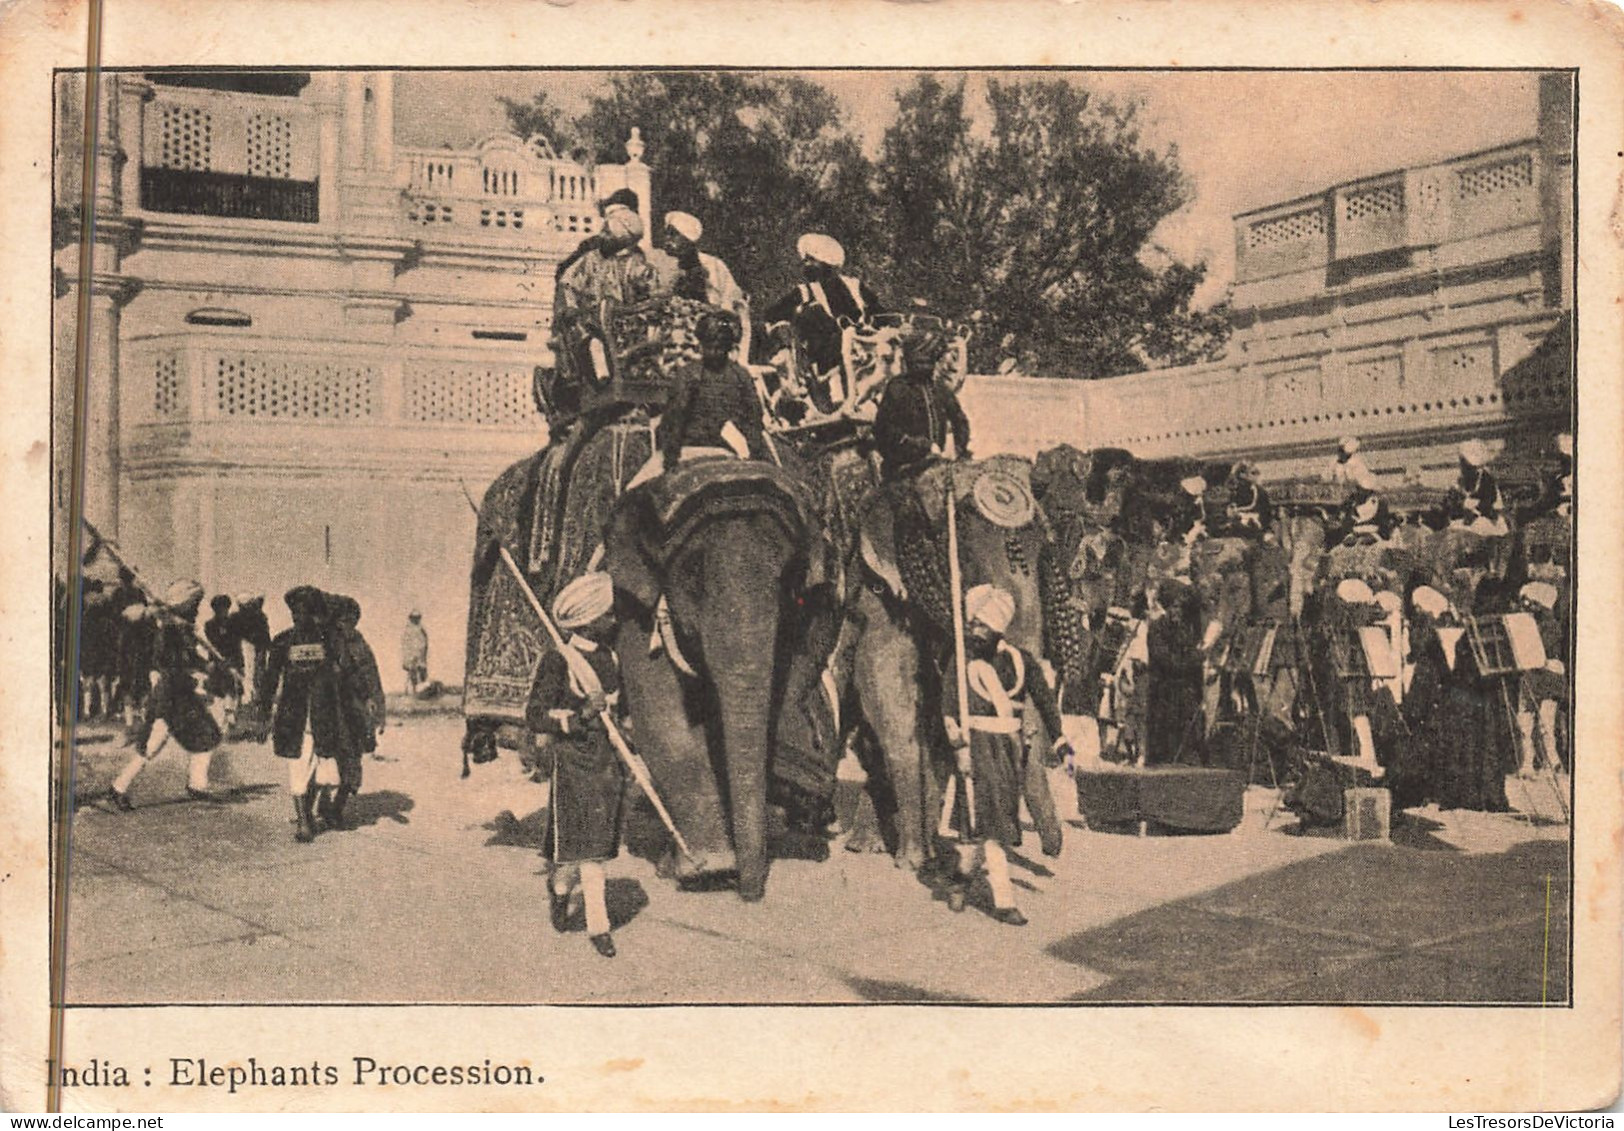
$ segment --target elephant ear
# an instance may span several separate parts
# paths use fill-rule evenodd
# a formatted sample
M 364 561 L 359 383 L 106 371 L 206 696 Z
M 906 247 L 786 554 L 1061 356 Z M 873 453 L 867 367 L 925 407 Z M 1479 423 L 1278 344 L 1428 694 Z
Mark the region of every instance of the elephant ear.
M 648 530 L 652 519 L 644 500 L 637 496 L 627 494 L 612 510 L 605 531 L 603 569 L 610 574 L 616 588 L 645 608 L 653 608 L 662 592 L 661 577 L 648 546 Z

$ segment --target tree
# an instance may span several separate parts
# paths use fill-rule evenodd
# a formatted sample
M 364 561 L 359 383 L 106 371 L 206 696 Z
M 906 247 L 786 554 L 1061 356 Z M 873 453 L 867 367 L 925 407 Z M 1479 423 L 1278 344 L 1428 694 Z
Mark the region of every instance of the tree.
M 501 96 L 497 97 L 507 117 L 511 131 L 520 138 L 526 139 L 538 135 L 545 138 L 560 155 L 568 153 L 575 142 L 573 128 L 562 109 L 552 103 L 545 91 L 537 91 L 529 103 Z
M 572 131 L 597 162 L 623 162 L 625 142 L 633 127 L 640 129 L 646 148 L 655 216 L 678 209 L 698 215 L 705 227 L 704 246 L 727 261 L 759 310 L 793 284 L 800 273 L 793 242 L 806 230 L 826 230 L 852 247 L 872 239 L 876 221 L 872 195 L 872 167 L 848 133 L 837 101 L 822 85 L 797 77 L 725 71 L 637 72 L 613 76 L 607 93 L 593 98 Z M 531 123 L 530 106 L 506 106 L 515 130 Z
M 986 82 L 986 115 L 979 120 L 967 110 L 964 83 L 949 85 L 926 73 L 898 96 L 898 118 L 884 136 L 877 174 L 886 219 L 883 229 L 889 283 L 960 319 L 980 315 L 971 348 L 971 371 L 990 371 L 1008 356 L 1017 358 L 1028 373 L 1095 378 L 1212 357 L 1228 336 L 1224 310 L 1190 311 L 1190 299 L 1205 275 L 1205 264 L 1181 265 L 1148 244 L 1153 229 L 1192 198 L 1173 149 L 1160 154 L 1142 145 L 1134 103 L 1117 104 L 1064 80 Z

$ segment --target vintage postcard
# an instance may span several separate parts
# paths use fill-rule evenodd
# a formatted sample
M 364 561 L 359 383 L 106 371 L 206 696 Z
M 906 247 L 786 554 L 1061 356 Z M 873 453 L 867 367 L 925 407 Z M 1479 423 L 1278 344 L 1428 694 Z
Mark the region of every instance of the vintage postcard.
M 1614 1102 L 1620 1075 L 1619 317 L 1620 15 L 1564 4 L 488 3 L 22 3 L 0 14 L 5 91 L 4 496 L 13 531 L 4 560 L 0 1101 L 10 1110 L 1584 1110 Z

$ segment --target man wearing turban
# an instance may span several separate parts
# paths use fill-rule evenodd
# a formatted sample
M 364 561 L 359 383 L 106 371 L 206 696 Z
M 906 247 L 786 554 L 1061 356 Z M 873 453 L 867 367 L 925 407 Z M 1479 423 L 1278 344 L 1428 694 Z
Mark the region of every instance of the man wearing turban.
M 603 302 L 631 304 L 645 301 L 654 295 L 659 282 L 640 245 L 644 232 L 638 212 L 623 205 L 608 206 L 594 247 L 569 267 L 559 279 L 555 291 L 553 321 L 553 345 L 556 355 L 569 357 L 579 382 L 605 381 L 610 377 L 600 323 Z M 558 407 L 572 411 L 579 400 L 579 387 L 558 398 Z
M 956 395 L 937 375 L 938 363 L 948 347 L 946 335 L 935 327 L 920 326 L 902 340 L 903 368 L 899 375 L 887 383 L 874 421 L 874 441 L 882 461 L 882 473 L 886 479 L 901 479 L 918 471 L 934 459 L 950 454 L 957 458 L 969 457 L 970 423 Z
M 867 324 L 881 309 L 876 294 L 857 276 L 841 272 L 846 260 L 844 248 L 830 236 L 811 232 L 799 238 L 796 249 L 802 263 L 803 281 L 767 309 L 763 317 L 767 326 L 788 322 L 805 349 L 806 358 L 814 372 L 808 388 L 817 410 L 830 414 L 844 397 L 829 388 L 840 376 L 843 327 Z
M 730 311 L 742 321 L 748 319 L 748 304 L 731 271 L 721 259 L 700 250 L 699 245 L 704 229 L 700 220 L 688 212 L 672 211 L 665 214 L 658 250 L 651 259 L 660 282 L 660 289 L 670 291 L 676 295 Z
M 118 811 L 130 811 L 129 789 L 147 764 L 161 753 L 171 736 L 189 753 L 187 796 L 200 800 L 215 800 L 215 795 L 209 791 L 208 778 L 212 752 L 223 737 L 218 723 L 209 712 L 203 690 L 208 678 L 208 667 L 200 651 L 196 623 L 203 595 L 202 585 L 186 579 L 172 584 L 156 614 L 149 694 L 146 702 L 145 719 L 132 737 L 137 751 L 112 784 L 111 797 Z
M 598 954 L 612 958 L 616 954 L 606 905 L 604 863 L 618 853 L 624 775 L 608 735 L 604 715 L 618 712 L 620 692 L 619 660 L 608 644 L 613 628 L 613 587 L 609 574 L 594 570 L 565 585 L 553 601 L 553 618 L 572 656 L 551 649 L 539 664 L 526 707 L 526 722 L 533 734 L 547 738 L 541 764 L 550 767 L 550 793 L 544 854 L 552 863 L 549 885 L 551 921 L 555 930 L 565 932 L 578 906 L 584 911 L 587 933 Z
M 353 733 L 346 709 L 346 681 L 350 675 L 341 666 L 347 653 L 339 641 L 327 595 L 311 586 L 297 586 L 284 596 L 294 624 L 273 639 L 258 691 L 259 702 L 268 707 L 274 706 L 269 733 L 275 755 L 287 761 L 296 821 L 295 840 L 306 844 L 316 836 L 314 805 L 318 791 L 341 784 L 338 760 L 358 756 L 359 736 Z
M 1509 533 L 1503 511 L 1503 501 L 1495 476 L 1486 468 L 1491 458 L 1487 447 L 1481 440 L 1474 439 L 1463 442 L 1459 451 L 1459 472 L 1453 495 L 1458 496 L 1458 504 L 1452 507 L 1451 526 L 1488 537 L 1505 535 Z
M 1003 639 L 1016 611 L 1014 596 L 1004 589 L 982 583 L 965 594 L 967 711 L 969 734 L 961 732 L 956 678 L 943 678 L 943 722 L 954 753 L 958 780 L 953 787 L 951 819 L 958 834 L 957 873 L 947 892 L 950 909 L 961 912 L 965 905 L 965 886 L 982 857 L 993 897 L 993 918 L 1017 927 L 1028 922 L 1016 905 L 1007 862 L 1007 849 L 1022 843 L 1018 812 L 1029 753 L 1023 749 L 1021 711 L 1028 706 L 1037 712 L 1054 743 L 1055 757 L 1070 756 L 1070 744 L 1062 736 L 1058 705 L 1036 658 Z M 973 784 L 973 807 L 964 781 L 966 773 Z

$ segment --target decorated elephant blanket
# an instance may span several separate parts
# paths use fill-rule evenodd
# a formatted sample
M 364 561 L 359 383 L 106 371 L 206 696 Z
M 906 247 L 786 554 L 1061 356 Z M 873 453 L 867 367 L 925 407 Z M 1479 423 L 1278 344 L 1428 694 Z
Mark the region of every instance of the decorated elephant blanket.
M 646 421 L 624 420 L 602 425 L 583 419 L 546 448 L 509 468 L 490 486 L 481 508 L 471 577 L 463 708 L 467 718 L 516 723 L 522 721 L 524 705 L 538 664 L 551 645 L 518 584 L 501 562 L 497 545 L 505 546 L 520 566 L 538 599 L 545 605 L 564 584 L 583 573 L 600 544 L 610 506 L 653 451 Z
M 682 463 L 634 490 L 645 494 L 650 528 L 645 531 L 645 544 L 657 566 L 664 569 L 673 553 L 702 527 L 719 518 L 742 514 L 766 513 L 775 517 L 792 537 L 803 540 L 813 528 L 815 513 L 807 490 L 798 478 L 770 463 L 721 456 Z

